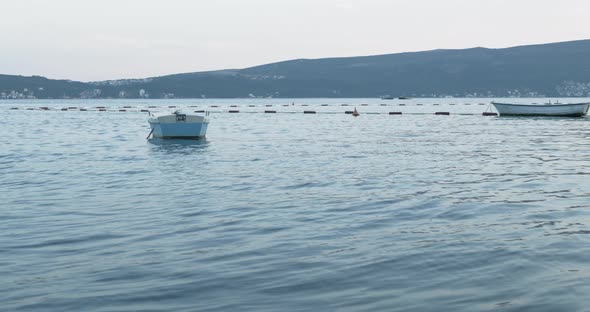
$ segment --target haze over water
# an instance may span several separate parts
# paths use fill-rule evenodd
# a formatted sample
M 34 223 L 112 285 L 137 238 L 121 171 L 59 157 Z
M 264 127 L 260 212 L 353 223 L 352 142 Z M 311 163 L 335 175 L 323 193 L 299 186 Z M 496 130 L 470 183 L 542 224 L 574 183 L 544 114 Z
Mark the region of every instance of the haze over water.
M 590 272 L 588 264 L 590 222 L 589 203 L 590 122 L 588 118 L 509 118 L 480 116 L 490 99 L 416 99 L 405 101 L 383 101 L 376 99 L 254 99 L 250 100 L 84 101 L 0 101 L 0 121 L 5 128 L 0 140 L 0 277 L 0 301 L 4 311 L 463 311 L 582 311 L 590 305 Z M 148 133 L 147 114 L 138 111 L 155 105 L 158 112 L 173 109 L 227 111 L 233 104 L 240 114 L 212 113 L 206 141 L 144 140 Z M 110 111 L 59 111 L 67 107 L 108 106 Z M 355 107 L 362 113 L 357 119 L 342 113 Z M 25 110 L 47 105 L 52 111 Z M 434 116 L 435 111 L 450 111 L 450 116 Z M 389 116 L 388 111 L 404 111 L 402 116 Z M 317 110 L 316 115 L 303 115 L 303 110 Z M 272 108 L 277 114 L 261 113 Z

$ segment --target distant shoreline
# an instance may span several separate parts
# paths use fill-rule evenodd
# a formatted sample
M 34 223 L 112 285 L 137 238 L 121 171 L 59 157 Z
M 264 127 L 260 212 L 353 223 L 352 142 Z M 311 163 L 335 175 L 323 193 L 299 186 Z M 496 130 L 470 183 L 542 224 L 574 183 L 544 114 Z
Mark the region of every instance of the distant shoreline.
M 451 50 L 440 49 L 428 51 L 339 58 L 297 59 L 245 68 L 175 74 L 141 79 L 125 79 L 87 82 L 54 79 L 38 76 L 0 75 L 0 99 L 135 99 L 226 99 L 271 98 L 276 99 L 331 98 L 403 97 L 420 98 L 497 98 L 584 97 L 590 96 L 590 79 L 586 70 L 590 64 L 590 40 L 574 41 L 496 49 L 478 48 Z

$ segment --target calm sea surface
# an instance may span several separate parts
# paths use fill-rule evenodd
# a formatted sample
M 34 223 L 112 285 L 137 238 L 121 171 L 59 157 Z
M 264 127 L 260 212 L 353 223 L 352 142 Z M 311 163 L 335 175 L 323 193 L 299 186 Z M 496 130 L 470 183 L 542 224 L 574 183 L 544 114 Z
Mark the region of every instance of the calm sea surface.
M 480 116 L 491 99 L 420 99 L 387 101 L 376 99 L 256 99 L 248 100 L 136 100 L 0 101 L 0 311 L 590 311 L 590 118 L 510 118 Z M 172 141 L 148 140 L 147 114 L 139 111 L 148 108 L 162 113 L 177 108 L 213 111 L 206 141 Z M 362 115 L 358 119 L 343 113 L 356 107 Z M 434 116 L 437 111 L 451 112 L 450 116 Z M 403 115 L 389 116 L 389 111 L 402 111 Z M 97 111 L 96 106 L 107 106 L 106 112 Z M 303 110 L 315 110 L 318 114 L 303 114 Z M 278 114 L 264 114 L 264 110 L 276 110 Z

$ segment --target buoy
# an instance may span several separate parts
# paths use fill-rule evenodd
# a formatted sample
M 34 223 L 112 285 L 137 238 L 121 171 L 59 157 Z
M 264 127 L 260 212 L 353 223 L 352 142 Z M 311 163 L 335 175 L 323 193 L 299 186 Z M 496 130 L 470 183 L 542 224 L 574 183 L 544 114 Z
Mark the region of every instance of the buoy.
M 389 115 L 402 115 L 402 112 L 389 112 Z
M 450 115 L 450 113 L 448 112 L 435 112 L 435 115 Z
M 355 117 L 358 117 L 360 115 L 357 110 L 355 106 L 353 113 L 351 114 Z

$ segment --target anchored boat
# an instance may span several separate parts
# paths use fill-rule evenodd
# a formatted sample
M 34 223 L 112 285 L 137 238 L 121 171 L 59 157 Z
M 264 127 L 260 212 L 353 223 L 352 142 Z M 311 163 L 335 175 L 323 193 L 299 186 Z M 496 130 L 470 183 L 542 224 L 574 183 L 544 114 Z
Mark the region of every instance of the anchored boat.
M 490 104 L 494 105 L 500 116 L 544 116 L 567 117 L 580 117 L 586 115 L 589 109 L 590 103 L 559 104 L 551 104 L 551 103 L 542 105 L 532 104 L 521 104 L 501 103 L 493 102 Z
M 153 134 L 153 137 L 167 139 L 199 139 L 205 137 L 209 122 L 209 120 L 206 116 L 194 115 L 188 115 L 178 111 L 176 111 L 171 114 L 158 116 L 152 116 L 148 119 L 151 129 L 150 135 L 148 137 Z

